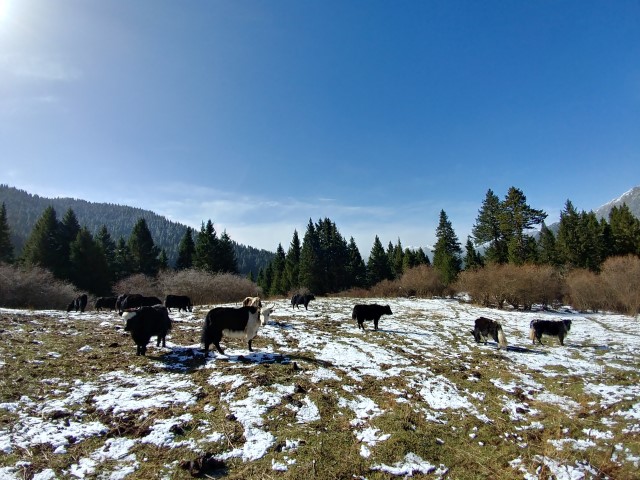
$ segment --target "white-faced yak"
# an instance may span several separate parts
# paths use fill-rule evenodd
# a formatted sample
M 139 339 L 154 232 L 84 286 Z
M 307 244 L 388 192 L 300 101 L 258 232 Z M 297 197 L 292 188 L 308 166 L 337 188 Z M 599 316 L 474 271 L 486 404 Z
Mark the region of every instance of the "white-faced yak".
M 255 337 L 260 327 L 267 323 L 274 308 L 265 308 L 262 312 L 259 308 L 251 306 L 244 306 L 239 308 L 231 307 L 217 307 L 209 311 L 205 319 L 202 331 L 201 340 L 204 346 L 205 353 L 205 357 L 208 357 L 209 346 L 213 343 L 219 353 L 224 354 L 219 342 L 223 336 L 234 338 L 244 338 L 247 342 L 249 351 L 252 351 L 252 341 Z

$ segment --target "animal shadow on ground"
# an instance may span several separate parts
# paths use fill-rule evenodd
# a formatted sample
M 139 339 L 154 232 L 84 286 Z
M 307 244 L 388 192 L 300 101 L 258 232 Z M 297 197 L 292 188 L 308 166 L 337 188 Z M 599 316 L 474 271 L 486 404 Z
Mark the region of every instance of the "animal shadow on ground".
M 515 346 L 513 345 L 509 345 L 505 348 L 509 351 L 520 353 L 535 354 L 542 355 L 546 355 L 548 352 L 541 350 L 531 348 Z
M 367 328 L 365 331 L 369 330 L 373 332 L 377 332 L 402 335 L 421 336 L 426 337 L 433 336 L 433 334 L 429 333 L 413 332 L 397 330 L 386 329 L 379 327 L 377 331 L 371 325 L 371 328 Z

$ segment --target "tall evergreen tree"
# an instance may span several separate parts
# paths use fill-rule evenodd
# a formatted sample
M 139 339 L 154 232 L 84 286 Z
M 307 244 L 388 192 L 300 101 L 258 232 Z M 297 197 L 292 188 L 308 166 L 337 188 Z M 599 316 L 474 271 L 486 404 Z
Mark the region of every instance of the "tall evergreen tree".
M 286 282 L 288 286 L 288 289 L 295 289 L 299 287 L 300 283 L 299 277 L 300 267 L 301 246 L 297 230 L 294 230 L 293 237 L 285 257 L 285 272 Z
M 403 273 L 404 259 L 404 251 L 399 237 L 397 243 L 392 248 L 390 259 L 390 263 L 393 277 L 397 279 L 401 277 Z
M 424 251 L 422 247 L 419 247 L 415 254 L 417 265 L 426 265 L 430 266 L 431 262 L 429 258 Z
M 366 266 L 353 237 L 350 237 L 347 249 L 348 257 L 347 269 L 348 277 L 348 288 L 353 287 L 358 287 L 362 288 L 367 286 L 367 271 Z
M 271 287 L 268 293 L 271 295 L 285 295 L 288 291 L 288 286 L 285 273 L 286 264 L 285 253 L 281 244 L 278 244 L 275 257 L 271 263 L 272 271 L 272 280 Z
M 5 203 L 3 202 L 0 208 L 0 263 L 12 263 L 14 259 L 14 253 L 13 246 L 11 242 L 10 233 Z
M 62 273 L 64 263 L 61 258 L 61 250 L 59 236 L 59 224 L 56 213 L 53 207 L 49 206 L 43 212 L 41 216 L 36 222 L 32 231 L 24 246 L 21 257 L 21 263 L 28 266 L 38 266 L 50 270 L 57 278 L 63 278 Z
M 610 212 L 609 217 L 609 222 L 611 229 L 611 235 L 613 243 L 613 255 L 623 256 L 629 254 L 640 255 L 640 220 L 634 216 L 626 203 L 619 207 L 614 206 Z
M 72 271 L 73 268 L 70 262 L 70 246 L 72 242 L 74 242 L 81 228 L 75 212 L 70 207 L 66 212 L 59 224 L 60 259 L 61 263 L 61 277 L 70 280 L 75 277 Z
M 155 245 L 145 219 L 141 217 L 134 226 L 128 241 L 128 246 L 133 262 L 133 268 L 134 272 L 140 273 L 151 276 L 155 276 L 158 273 L 159 265 L 158 257 L 160 252 L 158 247 Z
M 558 256 L 559 263 L 568 265 L 574 267 L 579 267 L 582 263 L 580 256 L 580 243 L 578 231 L 579 221 L 579 214 L 570 200 L 567 200 L 564 208 L 560 214 L 560 220 L 558 228 L 558 232 L 556 238 L 556 249 Z
M 541 228 L 538 245 L 538 257 L 539 263 L 557 266 L 560 264 L 556 244 L 555 234 L 548 228 L 543 221 Z
M 110 273 L 106 258 L 102 249 L 95 241 L 91 234 L 86 227 L 82 227 L 79 231 L 75 240 L 70 243 L 69 248 L 69 252 L 71 280 L 78 288 L 91 292 L 97 295 L 107 295 L 110 291 Z
M 507 244 L 503 236 L 501 227 L 502 203 L 490 188 L 484 200 L 475 223 L 472 229 L 472 233 L 475 241 L 475 245 L 486 245 L 485 256 L 488 263 L 505 263 L 508 261 Z
M 457 277 L 461 269 L 461 258 L 462 250 L 460 244 L 451 224 L 444 210 L 441 209 L 439 223 L 436 232 L 436 243 L 434 249 L 433 266 L 439 273 L 441 279 L 445 285 L 451 284 Z
M 161 271 L 165 271 L 169 269 L 169 265 L 168 256 L 166 250 L 162 248 L 158 257 L 158 269 Z
M 321 257 L 320 242 L 313 222 L 310 218 L 303 240 L 303 244 L 301 249 L 299 279 L 300 277 L 300 285 L 307 288 L 315 293 L 325 293 L 323 289 L 324 284 L 323 280 L 324 274 L 320 263 Z
M 217 271 L 228 273 L 238 273 L 237 263 L 234 246 L 225 229 L 219 239 L 217 251 Z
M 506 240 L 509 263 L 520 265 L 531 259 L 535 251 L 528 235 L 525 232 L 542 223 L 547 215 L 544 211 L 531 208 L 526 202 L 526 197 L 521 190 L 514 187 L 511 187 L 502 203 L 499 218 L 502 237 Z
M 95 236 L 95 242 L 102 251 L 107 263 L 110 277 L 110 284 L 116 280 L 116 244 L 107 229 L 106 225 L 102 225 Z
M 560 263 L 577 268 L 587 268 L 597 273 L 603 260 L 605 248 L 603 227 L 593 212 L 583 212 L 578 213 L 571 202 L 567 200 L 565 208 L 561 213 L 556 243 L 556 249 Z
M 187 227 L 187 229 L 179 244 L 178 251 L 178 257 L 176 261 L 176 270 L 182 270 L 191 268 L 193 265 L 193 259 L 195 252 L 195 244 L 193 238 L 193 230 L 191 227 Z
M 484 266 L 484 261 L 482 257 L 478 251 L 475 248 L 470 236 L 469 238 L 468 236 L 465 248 L 466 253 L 464 259 L 465 270 L 475 270 Z
M 113 281 L 116 282 L 129 276 L 134 273 L 133 258 L 130 250 L 124 238 L 120 237 L 116 244 L 114 252 L 114 260 L 112 266 Z
M 410 269 L 418 265 L 418 261 L 417 259 L 416 252 L 407 247 L 404 251 L 403 256 L 403 260 L 402 271 L 405 272 Z
M 316 233 L 318 237 L 320 249 L 319 262 L 320 265 L 322 286 L 320 291 L 324 293 L 328 291 L 340 291 L 347 288 L 347 265 L 348 259 L 347 246 L 346 242 L 339 232 L 336 225 L 328 217 L 319 221 L 316 225 Z
M 378 236 L 376 234 L 367 265 L 368 283 L 372 286 L 384 280 L 391 280 L 393 277 L 388 255 L 385 251 Z
M 193 266 L 198 269 L 214 273 L 219 271 L 217 258 L 218 254 L 218 248 L 219 240 L 212 222 L 209 218 L 205 226 L 203 222 L 201 229 L 196 238 L 195 247 L 195 253 L 193 259 Z

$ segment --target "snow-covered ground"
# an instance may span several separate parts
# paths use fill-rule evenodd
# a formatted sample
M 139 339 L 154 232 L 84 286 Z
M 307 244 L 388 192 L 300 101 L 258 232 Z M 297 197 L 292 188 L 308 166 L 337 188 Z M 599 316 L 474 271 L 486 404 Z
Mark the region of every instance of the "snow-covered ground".
M 269 324 L 261 329 L 250 353 L 239 340 L 222 339 L 225 355 L 214 352 L 196 367 L 208 384 L 199 383 L 192 374 L 194 359 L 201 355 L 198 343 L 176 343 L 177 332 L 192 332 L 195 340 L 208 308 L 199 308 L 193 313 L 171 313 L 175 325 L 164 349 L 150 343 L 147 359 L 134 360 L 135 346 L 121 331 L 123 360 L 120 368 L 71 381 L 54 377 L 41 379 L 47 395 L 0 401 L 0 410 L 13 414 L 17 420 L 12 425 L 0 424 L 0 451 L 20 460 L 12 464 L 0 463 L 0 478 L 21 478 L 30 457 L 21 454 L 41 445 L 49 445 L 53 455 L 64 455 L 72 445 L 91 440 L 98 446 L 63 471 L 44 468 L 33 472 L 33 479 L 74 478 L 126 478 L 146 460 L 135 453 L 137 444 L 152 444 L 164 449 L 183 447 L 202 454 L 209 443 L 226 443 L 226 434 L 199 417 L 197 435 L 189 435 L 181 427 L 194 421 L 194 412 L 205 414 L 222 408 L 243 428 L 244 443 L 220 451 L 216 458 L 224 462 L 235 458 L 247 463 L 262 459 L 280 443 L 271 461 L 273 474 L 297 468 L 296 452 L 309 438 L 280 438 L 266 425 L 275 407 L 283 406 L 300 426 L 323 421 L 321 411 L 308 391 L 300 390 L 300 379 L 326 389 L 349 420 L 362 457 L 370 463 L 370 472 L 384 472 L 390 476 L 426 475 L 445 479 L 451 467 L 409 451 L 400 453 L 395 462 L 383 463 L 376 460 L 375 450 L 395 433 L 382 431 L 373 424 L 386 410 L 362 392 L 365 384 L 377 383 L 399 405 L 408 403 L 428 421 L 446 425 L 454 418 L 471 417 L 483 424 L 497 421 L 489 404 L 499 402 L 500 411 L 511 423 L 502 440 L 516 443 L 524 453 L 509 460 L 514 478 L 538 479 L 553 476 L 558 479 L 596 478 L 600 472 L 588 461 L 590 449 L 609 449 L 611 463 L 640 468 L 640 384 L 623 380 L 640 368 L 640 333 L 637 319 L 616 314 L 582 314 L 568 310 L 560 312 L 516 312 L 481 308 L 453 300 L 322 298 L 311 302 L 308 310 L 291 308 L 288 301 L 277 301 Z M 531 452 L 521 432 L 546 428 L 539 412 L 546 405 L 553 405 L 571 417 L 599 410 L 600 426 L 577 431 L 567 429 L 543 449 Z M 94 322 L 96 330 L 113 333 L 123 320 L 110 312 L 73 313 L 0 309 L 2 336 L 20 335 L 25 322 L 10 322 L 12 318 L 32 317 L 35 326 L 43 316 L 65 324 L 75 321 Z M 555 338 L 543 337 L 544 346 L 532 346 L 528 336 L 531 319 L 572 319 L 572 328 L 563 348 Z M 470 331 L 479 315 L 501 321 L 510 347 L 498 351 L 496 343 L 476 344 Z M 124 417 L 133 414 L 148 426 L 142 434 L 113 436 L 109 426 L 82 412 L 86 409 Z M 355 302 L 389 304 L 394 315 L 381 317 L 379 332 L 367 321 L 367 331 L 359 331 L 350 317 Z M 251 379 L 251 370 L 264 363 L 290 365 L 293 373 L 287 381 L 259 384 Z M 484 364 L 503 369 L 503 374 L 490 380 L 498 394 L 487 399 L 487 393 L 469 388 L 482 375 Z M 75 353 L 100 358 L 100 350 L 88 342 Z M 164 478 L 171 478 L 177 464 L 157 466 Z M 220 392 L 215 404 L 202 394 L 206 386 Z M 10 352 L 2 350 L 0 372 L 8 366 Z M 458 377 L 436 367 L 456 364 Z M 327 381 L 340 382 L 340 390 L 320 386 Z M 171 411 L 158 420 L 149 412 Z M 52 350 L 46 354 L 52 359 L 61 353 Z M 584 452 L 567 457 L 566 451 Z M 463 371 L 464 385 L 458 379 Z

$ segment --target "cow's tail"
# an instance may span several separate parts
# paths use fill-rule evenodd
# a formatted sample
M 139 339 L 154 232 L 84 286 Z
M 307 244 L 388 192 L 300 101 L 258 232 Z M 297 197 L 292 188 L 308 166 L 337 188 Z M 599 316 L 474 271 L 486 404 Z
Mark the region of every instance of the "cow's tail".
M 532 327 L 530 327 L 529 338 L 532 342 L 535 342 L 536 335 L 535 333 L 535 329 Z
M 502 347 L 506 349 L 507 347 L 507 342 L 506 337 L 501 326 L 498 326 L 497 332 L 498 334 L 498 338 L 499 348 Z

